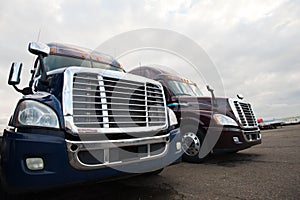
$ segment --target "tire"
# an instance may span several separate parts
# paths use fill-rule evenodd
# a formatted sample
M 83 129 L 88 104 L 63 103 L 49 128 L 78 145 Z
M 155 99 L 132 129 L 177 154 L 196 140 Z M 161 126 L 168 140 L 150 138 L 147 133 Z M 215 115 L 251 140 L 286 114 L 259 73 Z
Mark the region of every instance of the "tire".
M 191 162 L 195 163 L 199 163 L 203 162 L 205 158 L 199 158 L 199 154 L 204 138 L 204 132 L 200 127 L 197 131 L 196 128 L 193 126 L 186 126 L 182 128 L 181 127 L 182 139 L 182 149 L 184 153 L 182 157 L 183 161 Z

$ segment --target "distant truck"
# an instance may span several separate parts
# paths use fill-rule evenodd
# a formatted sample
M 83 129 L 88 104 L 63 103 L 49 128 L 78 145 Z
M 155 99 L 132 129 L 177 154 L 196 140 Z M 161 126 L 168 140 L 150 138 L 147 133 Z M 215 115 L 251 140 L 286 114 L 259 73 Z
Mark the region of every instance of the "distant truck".
M 214 152 L 236 152 L 261 143 L 261 134 L 251 104 L 240 99 L 224 98 L 215 98 L 213 92 L 211 97 L 204 96 L 196 84 L 186 79 L 155 67 L 140 66 L 128 72 L 130 73 L 146 77 L 160 82 L 164 88 L 168 105 L 175 113 L 183 136 L 182 146 L 184 151 L 183 159 L 193 162 L 200 162 L 203 160 L 199 155 L 200 149 L 209 128 L 212 130 L 218 127 L 222 127 L 221 131 L 221 136 L 212 150 Z
M 125 73 L 119 63 L 110 56 L 94 51 L 78 47 L 56 43 L 47 44 L 32 42 L 29 45 L 29 51 L 37 56 L 29 86 L 23 89 L 16 87 L 20 83 L 21 63 L 13 63 L 10 73 L 8 83 L 24 95 L 19 101 L 9 123 L 8 128 L 4 130 L 3 139 L 1 147 L 1 181 L 6 190 L 13 192 L 29 191 L 67 185 L 77 183 L 109 180 L 114 178 L 142 173 L 157 173 L 180 157 L 181 147 L 181 138 L 178 129 L 174 127 L 177 123 L 176 117 L 172 110 L 167 107 L 163 87 L 159 82 L 139 76 Z
M 262 118 L 258 118 L 257 121 L 260 129 L 277 129 L 278 127 L 282 127 L 284 124 L 285 123 L 281 120 L 263 120 Z

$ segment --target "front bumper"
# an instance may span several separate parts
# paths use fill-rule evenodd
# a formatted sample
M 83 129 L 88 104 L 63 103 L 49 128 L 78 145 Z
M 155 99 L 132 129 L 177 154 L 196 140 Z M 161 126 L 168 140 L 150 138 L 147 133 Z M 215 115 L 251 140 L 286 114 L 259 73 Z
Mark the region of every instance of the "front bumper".
M 105 167 L 113 167 L 117 168 L 122 165 L 131 163 L 135 163 L 148 160 L 157 159 L 164 157 L 168 153 L 170 145 L 170 138 L 169 133 L 164 135 L 148 137 L 127 139 L 112 140 L 92 141 L 74 141 L 66 140 L 68 154 L 71 165 L 76 169 L 80 170 L 84 170 L 99 169 Z M 134 169 L 129 171 L 128 172 L 136 173 L 139 169 Z
M 233 152 L 234 152 L 249 148 L 254 145 L 261 144 L 261 136 L 260 131 L 259 129 L 249 130 L 243 130 L 239 128 L 231 127 L 225 127 L 227 126 L 223 127 L 221 135 L 213 150 L 214 153 Z
M 136 162 L 120 163 L 117 168 L 112 166 L 108 167 L 103 165 L 99 168 L 81 169 L 73 167 L 68 153 L 68 149 L 66 141 L 64 137 L 58 134 L 56 135 L 32 133 L 14 132 L 5 130 L 3 138 L 1 165 L 1 179 L 6 189 L 12 192 L 19 192 L 56 187 L 85 182 L 93 182 L 109 180 L 123 176 L 133 175 L 137 173 L 143 173 L 163 168 L 168 165 L 179 159 L 181 155 L 181 150 L 176 150 L 176 142 L 181 142 L 181 137 L 178 129 L 173 129 L 170 133 L 168 140 L 168 148 L 160 158 L 143 159 Z M 26 158 L 42 158 L 45 167 L 42 170 L 34 171 L 28 169 L 25 162 Z

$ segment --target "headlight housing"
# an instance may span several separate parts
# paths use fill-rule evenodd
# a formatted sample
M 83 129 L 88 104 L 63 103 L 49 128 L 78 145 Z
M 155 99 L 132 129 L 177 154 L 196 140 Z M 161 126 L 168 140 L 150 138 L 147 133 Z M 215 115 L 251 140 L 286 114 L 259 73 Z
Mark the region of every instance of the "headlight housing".
M 229 117 L 222 114 L 214 114 L 214 116 L 213 116 L 215 120 L 218 125 L 225 125 L 238 126 L 238 123 L 237 125 L 236 121 Z
M 36 101 L 30 100 L 25 100 L 19 104 L 17 112 L 15 116 L 15 121 L 16 125 L 21 126 L 35 126 L 44 127 L 55 128 L 59 128 L 59 121 L 57 116 L 53 109 L 43 104 Z
M 170 126 L 174 126 L 178 124 L 177 118 L 174 112 L 170 108 L 166 108 L 168 109 L 169 125 Z

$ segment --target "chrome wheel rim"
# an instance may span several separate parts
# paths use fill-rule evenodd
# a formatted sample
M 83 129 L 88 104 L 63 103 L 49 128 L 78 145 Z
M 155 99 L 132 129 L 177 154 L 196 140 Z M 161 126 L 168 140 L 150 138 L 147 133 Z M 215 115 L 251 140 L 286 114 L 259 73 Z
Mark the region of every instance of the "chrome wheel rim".
M 185 134 L 184 135 L 182 139 L 182 148 L 186 155 L 187 154 L 189 156 L 194 156 L 198 155 L 198 154 L 200 150 L 201 144 L 199 139 L 195 133 L 189 132 Z

